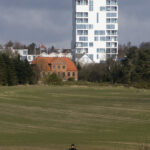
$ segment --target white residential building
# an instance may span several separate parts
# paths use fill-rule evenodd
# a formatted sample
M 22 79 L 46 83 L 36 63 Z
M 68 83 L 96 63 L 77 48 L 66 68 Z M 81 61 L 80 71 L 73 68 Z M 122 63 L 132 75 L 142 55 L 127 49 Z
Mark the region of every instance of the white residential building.
M 77 54 L 81 54 L 85 53 L 96 63 L 102 62 L 107 60 L 107 59 L 111 57 L 114 59 L 118 58 L 117 57 L 118 51 L 118 0 L 72 0 L 73 8 L 73 22 L 72 43 L 72 50 L 74 53 L 74 57 L 76 53 Z

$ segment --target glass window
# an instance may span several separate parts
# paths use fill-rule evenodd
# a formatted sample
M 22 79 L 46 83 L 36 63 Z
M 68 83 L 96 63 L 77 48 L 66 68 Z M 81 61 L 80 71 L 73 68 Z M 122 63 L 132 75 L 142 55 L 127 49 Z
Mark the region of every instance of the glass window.
M 89 0 L 89 11 L 93 11 L 93 0 Z
M 88 41 L 88 37 L 79 37 L 79 41 Z
M 100 41 L 106 41 L 106 38 L 104 37 L 100 37 Z
M 72 76 L 75 77 L 75 72 L 74 73 L 73 71 Z
M 58 69 L 60 69 L 60 66 L 57 66 Z
M 63 69 L 67 68 L 65 67 L 67 66 L 63 66 Z
M 108 29 L 115 29 L 115 25 L 114 24 L 110 24 L 105 27 Z
M 105 30 L 95 30 L 95 35 L 105 35 Z
M 65 77 L 65 72 L 63 72 L 63 77 Z
M 70 72 L 68 72 L 68 76 L 70 76 Z
M 58 72 L 58 76 L 60 77 L 60 72 Z
M 105 48 L 97 48 L 97 53 L 105 53 Z
M 90 42 L 89 45 L 91 47 L 93 47 L 93 42 Z
M 88 30 L 77 30 L 77 34 L 80 35 L 88 35 Z
M 109 17 L 117 17 L 117 13 L 107 13 L 106 16 Z
M 76 4 L 79 5 L 88 5 L 88 0 L 76 0 Z
M 100 11 L 105 11 L 106 9 L 106 7 L 102 6 L 101 8 L 100 6 Z
M 94 37 L 94 41 L 99 41 L 99 37 Z

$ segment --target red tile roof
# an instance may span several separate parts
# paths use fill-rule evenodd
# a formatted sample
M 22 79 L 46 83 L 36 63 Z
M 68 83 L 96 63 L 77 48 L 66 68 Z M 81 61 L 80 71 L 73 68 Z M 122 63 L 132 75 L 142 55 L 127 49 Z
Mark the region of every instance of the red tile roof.
M 38 57 L 31 63 L 33 64 L 37 64 L 41 61 L 45 62 L 42 64 L 45 65 L 47 64 L 47 68 L 48 66 L 48 65 L 53 63 L 57 61 L 61 61 L 66 63 L 67 65 L 67 71 L 77 71 L 77 68 L 73 61 L 71 59 L 64 57 Z
M 43 44 L 41 44 L 40 47 L 42 49 L 47 49 L 45 45 Z

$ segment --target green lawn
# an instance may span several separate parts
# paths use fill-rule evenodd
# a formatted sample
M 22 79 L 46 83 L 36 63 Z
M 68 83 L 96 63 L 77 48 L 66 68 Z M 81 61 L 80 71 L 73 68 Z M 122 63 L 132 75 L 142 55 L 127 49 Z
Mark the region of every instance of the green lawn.
M 0 87 L 0 150 L 67 150 L 70 144 L 73 143 L 77 144 L 78 150 L 84 150 L 88 149 L 93 150 L 139 150 L 140 145 L 150 145 L 150 90 L 139 89 L 119 87 L 76 87 L 70 86 L 60 87 L 51 86 L 53 87 L 45 86 L 19 86 L 17 87 Z

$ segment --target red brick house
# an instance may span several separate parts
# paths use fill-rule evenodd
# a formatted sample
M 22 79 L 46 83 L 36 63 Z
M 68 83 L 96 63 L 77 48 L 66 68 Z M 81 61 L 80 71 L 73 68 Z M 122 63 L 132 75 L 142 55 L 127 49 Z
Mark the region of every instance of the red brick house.
M 45 75 L 55 73 L 61 78 L 64 80 L 66 80 L 70 78 L 75 78 L 73 79 L 78 80 L 78 71 L 76 66 L 72 60 L 68 58 L 60 57 L 37 57 L 32 63 L 32 65 L 36 65 L 40 71 L 42 78 Z

